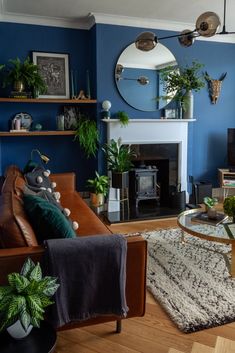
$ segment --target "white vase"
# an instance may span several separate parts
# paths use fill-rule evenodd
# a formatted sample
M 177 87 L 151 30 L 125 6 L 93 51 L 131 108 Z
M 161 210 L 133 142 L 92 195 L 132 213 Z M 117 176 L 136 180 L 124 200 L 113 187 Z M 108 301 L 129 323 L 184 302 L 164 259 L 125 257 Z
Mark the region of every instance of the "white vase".
M 192 91 L 190 89 L 185 95 L 185 111 L 183 113 L 183 119 L 192 119 L 193 117 L 193 111 L 194 99 Z
M 27 336 L 28 336 L 31 331 L 33 327 L 34 326 L 30 325 L 29 326 L 27 330 L 28 331 L 25 331 L 19 319 L 15 323 L 7 328 L 8 333 L 15 339 L 21 339 Z

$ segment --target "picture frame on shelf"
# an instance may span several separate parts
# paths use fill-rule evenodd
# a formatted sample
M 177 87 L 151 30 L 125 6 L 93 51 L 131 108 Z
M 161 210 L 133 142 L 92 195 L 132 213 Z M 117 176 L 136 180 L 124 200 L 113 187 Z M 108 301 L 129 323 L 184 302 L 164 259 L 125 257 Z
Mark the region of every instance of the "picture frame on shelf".
M 178 117 L 178 109 L 164 109 L 164 118 L 167 119 L 177 119 Z
M 66 106 L 68 105 L 64 106 L 64 130 L 76 130 L 77 128 L 78 121 L 80 113 L 78 107 L 74 106 Z
M 39 71 L 47 86 L 47 91 L 43 94 L 39 94 L 38 98 L 63 99 L 70 99 L 69 69 L 69 54 L 63 53 L 54 53 L 34 51 L 33 50 L 32 55 L 33 62 L 39 67 Z

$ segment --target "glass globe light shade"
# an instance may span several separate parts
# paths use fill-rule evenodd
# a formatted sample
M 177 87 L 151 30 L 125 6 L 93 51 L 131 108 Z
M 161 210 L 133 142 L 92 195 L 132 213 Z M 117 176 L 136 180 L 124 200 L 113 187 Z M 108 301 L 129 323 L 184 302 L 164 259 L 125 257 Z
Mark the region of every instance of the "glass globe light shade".
M 111 107 L 112 106 L 110 101 L 106 100 L 104 102 L 103 100 L 102 107 L 105 111 L 108 111 Z

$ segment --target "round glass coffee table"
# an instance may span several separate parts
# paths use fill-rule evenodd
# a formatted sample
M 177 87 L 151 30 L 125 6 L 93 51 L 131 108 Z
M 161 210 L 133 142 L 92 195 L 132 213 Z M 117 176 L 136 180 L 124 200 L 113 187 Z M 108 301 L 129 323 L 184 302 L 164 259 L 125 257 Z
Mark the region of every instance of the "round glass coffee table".
M 184 243 L 184 232 L 197 237 L 210 241 L 228 244 L 231 244 L 232 251 L 231 252 L 231 262 L 229 268 L 230 275 L 235 278 L 235 224 L 230 221 L 232 219 L 226 218 L 217 225 L 218 221 L 207 220 L 203 218 L 205 214 L 202 209 L 192 209 L 180 213 L 177 219 L 177 223 L 182 231 L 182 237 L 181 239 Z M 217 214 L 222 215 L 221 212 Z

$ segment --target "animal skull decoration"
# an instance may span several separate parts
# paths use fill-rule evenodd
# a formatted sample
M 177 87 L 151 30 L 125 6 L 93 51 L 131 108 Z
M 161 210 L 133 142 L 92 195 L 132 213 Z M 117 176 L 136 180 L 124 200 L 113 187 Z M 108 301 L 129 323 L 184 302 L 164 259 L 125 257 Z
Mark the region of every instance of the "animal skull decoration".
M 208 84 L 208 86 L 211 102 L 212 104 L 216 104 L 219 96 L 220 94 L 222 82 L 225 78 L 227 74 L 228 73 L 223 73 L 219 79 L 212 79 L 206 71 L 204 76 Z

